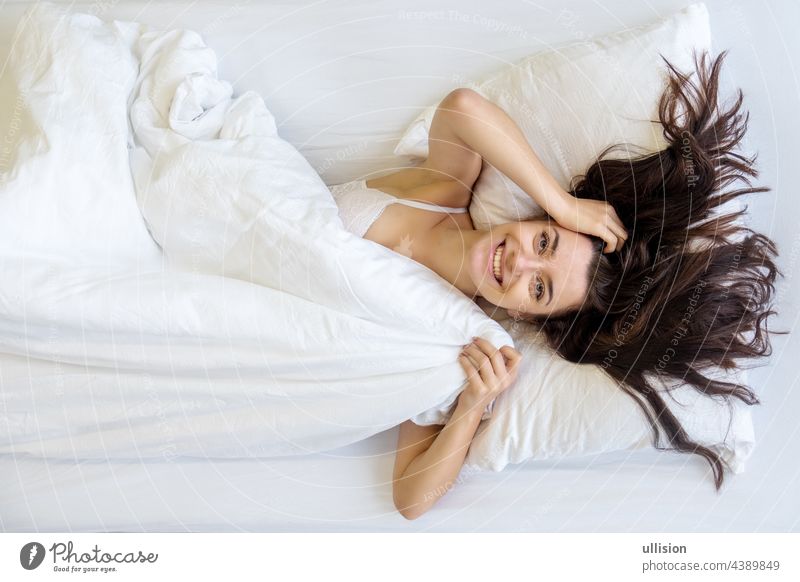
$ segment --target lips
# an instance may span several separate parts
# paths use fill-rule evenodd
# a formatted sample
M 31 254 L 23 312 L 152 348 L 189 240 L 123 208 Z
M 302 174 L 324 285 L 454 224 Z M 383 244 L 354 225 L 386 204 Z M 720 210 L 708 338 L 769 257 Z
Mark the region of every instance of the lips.
M 488 276 L 498 287 L 498 288 L 502 289 L 502 285 L 496 278 L 494 274 L 493 263 L 494 265 L 494 257 L 498 247 L 504 243 L 505 243 L 505 239 L 501 239 L 497 244 L 490 247 L 488 254 L 486 267 Z M 505 253 L 505 248 L 501 254 L 501 278 L 503 273 L 503 261 Z

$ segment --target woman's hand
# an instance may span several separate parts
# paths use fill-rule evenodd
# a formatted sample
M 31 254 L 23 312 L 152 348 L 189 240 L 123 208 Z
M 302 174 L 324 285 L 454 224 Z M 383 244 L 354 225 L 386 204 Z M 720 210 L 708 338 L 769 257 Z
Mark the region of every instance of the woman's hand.
M 514 382 L 521 355 L 508 345 L 497 350 L 486 340 L 475 338 L 472 344 L 466 347 L 459 359 L 467 374 L 469 384 L 460 395 L 456 408 L 444 427 L 417 426 L 410 420 L 403 423 L 400 427 L 393 479 L 393 499 L 398 511 L 408 519 L 416 519 L 430 509 L 440 497 L 453 488 L 467 452 L 481 420 L 482 412 L 488 404 Z
M 563 227 L 578 232 L 597 236 L 606 242 L 604 252 L 608 253 L 620 250 L 628 236 L 626 231 L 614 208 L 608 203 L 603 201 L 581 198 L 577 198 L 565 192 L 559 203 L 552 206 L 551 216 Z
M 500 394 L 513 384 L 517 376 L 518 366 L 521 360 L 521 354 L 509 346 L 503 346 L 498 350 L 487 340 L 480 338 L 476 338 L 462 352 L 459 357 L 459 361 L 466 372 L 469 383 L 459 397 L 459 404 L 472 410 L 483 411 L 486 406 Z

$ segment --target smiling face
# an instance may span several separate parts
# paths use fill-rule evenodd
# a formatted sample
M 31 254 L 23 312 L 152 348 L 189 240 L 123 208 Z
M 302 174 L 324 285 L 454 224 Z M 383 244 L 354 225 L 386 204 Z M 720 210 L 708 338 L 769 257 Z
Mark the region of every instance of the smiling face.
M 542 219 L 503 224 L 488 230 L 469 250 L 469 273 L 481 296 L 493 304 L 507 309 L 513 318 L 522 314 L 545 315 L 579 309 L 589 290 L 589 269 L 594 253 L 590 237 L 561 227 L 551 220 Z M 500 282 L 495 278 L 498 271 Z

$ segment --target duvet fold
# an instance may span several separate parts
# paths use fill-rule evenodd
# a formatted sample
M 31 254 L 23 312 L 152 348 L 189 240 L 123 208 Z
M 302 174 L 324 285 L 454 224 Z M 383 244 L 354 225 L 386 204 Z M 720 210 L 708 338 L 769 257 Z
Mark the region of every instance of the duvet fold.
M 136 23 L 108 22 L 38 4 L 20 22 L 12 57 L 1 78 L 2 122 L 17 126 L 3 162 L 0 186 L 0 453 L 70 459 L 275 456 L 320 452 L 363 439 L 425 412 L 451 407 L 466 382 L 456 355 L 474 335 L 498 345 L 514 345 L 506 331 L 470 300 L 424 266 L 344 230 L 328 188 L 301 155 L 278 135 L 275 120 L 260 96 L 251 92 L 235 97 L 228 83 L 218 80 L 215 55 L 195 32 L 151 30 Z

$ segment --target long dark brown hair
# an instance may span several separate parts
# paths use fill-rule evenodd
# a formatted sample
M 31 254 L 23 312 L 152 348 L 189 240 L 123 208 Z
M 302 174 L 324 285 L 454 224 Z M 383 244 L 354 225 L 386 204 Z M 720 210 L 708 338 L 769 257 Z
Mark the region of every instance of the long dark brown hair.
M 747 128 L 748 114 L 742 111 L 742 91 L 727 108 L 718 103 L 719 72 L 726 53 L 711 61 L 706 54 L 695 56 L 696 73 L 683 74 L 667 61 L 668 81 L 657 110 L 667 148 L 631 159 L 614 159 L 620 145 L 605 150 L 583 176 L 573 181 L 573 196 L 609 201 L 630 234 L 620 253 L 601 254 L 601 242 L 596 238 L 589 295 L 580 311 L 543 318 L 532 318 L 552 348 L 569 361 L 599 365 L 639 404 L 653 427 L 653 443 L 656 448 L 700 455 L 710 463 L 716 488 L 722 487 L 725 463 L 715 451 L 692 440 L 665 403 L 657 387 L 670 380 L 690 385 L 704 394 L 725 399 L 737 398 L 751 406 L 760 402 L 749 386 L 708 377 L 709 370 L 736 368 L 741 359 L 768 356 L 771 352 L 767 322 L 770 316 L 776 276 L 780 274 L 774 261 L 778 254 L 773 240 L 744 226 L 739 220 L 746 209 L 724 212 L 717 208 L 739 196 L 770 190 L 751 182 L 757 175 L 753 158 L 736 151 Z M 663 430 L 668 446 L 661 444 L 659 427 Z

